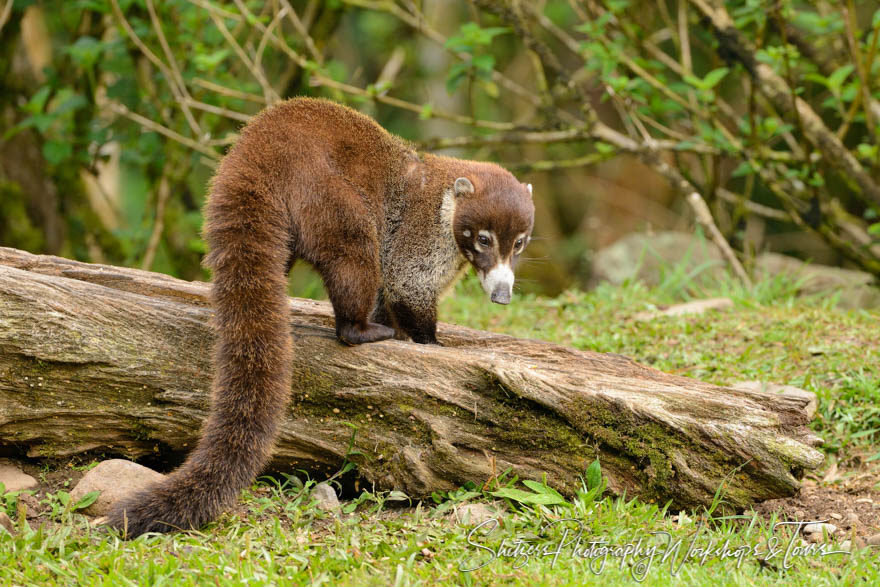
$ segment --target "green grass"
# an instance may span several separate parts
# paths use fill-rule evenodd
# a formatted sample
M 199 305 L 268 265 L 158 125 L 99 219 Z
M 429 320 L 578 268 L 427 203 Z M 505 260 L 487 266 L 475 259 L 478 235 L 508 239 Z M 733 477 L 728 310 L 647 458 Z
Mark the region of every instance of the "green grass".
M 241 508 L 197 533 L 144 537 L 127 543 L 91 525 L 57 494 L 51 498 L 55 520 L 41 529 L 21 522 L 18 536 L 0 535 L 0 582 L 16 584 L 143 584 L 280 584 L 408 585 L 432 583 L 577 585 L 598 580 L 610 585 L 633 584 L 634 563 L 610 557 L 597 578 L 599 561 L 574 556 L 571 544 L 558 555 L 488 561 L 487 549 L 529 538 L 548 550 L 564 538 L 560 519 L 573 518 L 583 524 L 585 535 L 621 545 L 642 540 L 644 545 L 661 543 L 651 532 L 667 532 L 673 541 L 683 539 L 679 556 L 673 561 L 654 560 L 645 584 L 748 585 L 781 581 L 793 585 L 872 583 L 880 581 L 876 555 L 868 549 L 845 555 L 795 557 L 785 569 L 783 557 L 790 532 L 756 516 L 718 517 L 713 509 L 693 512 L 676 522 L 663 506 L 626 498 L 600 497 L 595 470 L 585 474 L 584 489 L 575 499 L 563 500 L 543 484 L 524 485 L 507 475 L 483 492 L 476 484 L 412 507 L 403 507 L 388 494 L 366 493 L 346 508 L 352 512 L 335 517 L 309 504 L 308 483 L 259 481 L 245 494 Z M 620 287 L 603 286 L 592 292 L 568 292 L 554 299 L 520 295 L 507 308 L 491 305 L 472 278 L 465 281 L 440 307 L 443 320 L 518 336 L 550 340 L 583 349 L 620 353 L 660 369 L 721 384 L 750 379 L 795 385 L 818 393 L 819 410 L 813 426 L 842 466 L 875 456 L 880 423 L 880 312 L 835 310 L 833 296 L 795 299 L 797 284 L 780 277 L 762 280 L 748 291 L 729 278 L 712 283 L 672 269 L 654 289 L 634 282 Z M 700 315 L 637 321 L 634 314 L 670 303 L 725 294 L 735 301 L 734 309 Z M 501 511 L 501 526 L 487 536 L 468 537 L 472 524 L 459 523 L 450 514 L 465 503 L 491 503 Z M 718 546 L 728 539 L 731 548 L 758 548 L 761 556 L 682 561 L 689 546 Z M 772 535 L 778 538 L 779 555 L 761 563 Z M 15 520 L 15 496 L 8 495 L 5 508 Z M 489 564 L 466 574 L 459 567 L 482 562 Z

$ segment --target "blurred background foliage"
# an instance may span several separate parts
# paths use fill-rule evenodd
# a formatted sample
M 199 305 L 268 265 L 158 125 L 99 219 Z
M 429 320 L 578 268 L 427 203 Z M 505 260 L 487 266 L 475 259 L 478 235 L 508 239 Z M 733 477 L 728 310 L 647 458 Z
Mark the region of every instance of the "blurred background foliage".
M 590 283 L 592 254 L 632 230 L 690 230 L 697 222 L 749 272 L 755 253 L 771 250 L 880 275 L 880 89 L 877 54 L 880 17 L 878 1 L 660 0 L 433 1 L 385 0 L 165 0 L 0 0 L 0 245 L 97 262 L 143 267 L 189 279 L 202 279 L 201 209 L 214 166 L 249 116 L 277 100 L 299 95 L 323 96 L 352 105 L 422 148 L 462 157 L 498 161 L 535 186 L 538 237 L 529 250 L 523 288 L 550 294 Z M 320 282 L 304 267 L 292 276 L 294 294 L 321 296 Z

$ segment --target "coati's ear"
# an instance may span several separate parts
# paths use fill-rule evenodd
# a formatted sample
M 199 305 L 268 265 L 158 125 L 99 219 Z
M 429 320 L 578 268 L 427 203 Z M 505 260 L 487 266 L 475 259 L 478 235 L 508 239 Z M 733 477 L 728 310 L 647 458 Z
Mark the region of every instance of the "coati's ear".
M 471 181 L 464 177 L 460 177 L 455 180 L 454 185 L 454 191 L 456 196 L 460 196 L 472 194 L 474 193 L 475 189 Z

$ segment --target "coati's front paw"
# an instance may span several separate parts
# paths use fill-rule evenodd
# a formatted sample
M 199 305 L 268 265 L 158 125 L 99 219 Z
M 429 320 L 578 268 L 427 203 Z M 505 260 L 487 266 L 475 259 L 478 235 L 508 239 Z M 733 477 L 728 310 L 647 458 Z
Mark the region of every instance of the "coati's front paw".
M 379 341 L 389 339 L 393 337 L 395 333 L 394 329 L 384 325 L 375 323 L 367 323 L 366 327 L 362 328 L 355 324 L 350 322 L 341 323 L 337 328 L 337 335 L 341 342 L 350 345 L 354 345 Z

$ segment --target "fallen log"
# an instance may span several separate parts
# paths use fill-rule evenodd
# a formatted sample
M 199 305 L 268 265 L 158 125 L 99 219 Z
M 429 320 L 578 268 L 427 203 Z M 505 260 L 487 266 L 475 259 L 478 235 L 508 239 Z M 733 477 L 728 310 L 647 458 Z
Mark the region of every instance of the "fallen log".
M 803 472 L 818 466 L 824 456 L 814 448 L 820 440 L 809 430 L 805 398 L 725 388 L 655 370 L 618 355 L 579 351 L 543 342 L 519 339 L 445 324 L 438 329 L 443 348 L 393 340 L 346 348 L 334 339 L 332 311 L 328 303 L 291 298 L 290 306 L 294 351 L 292 398 L 276 449 L 274 468 L 336 471 L 348 451 L 353 429 L 360 473 L 379 488 L 402 490 L 414 498 L 486 478 L 509 467 L 522 478 L 542 478 L 563 491 L 574 492 L 585 469 L 598 455 L 611 491 L 686 507 L 709 504 L 723 482 L 727 503 L 738 506 L 795 493 Z M 207 410 L 211 376 L 212 335 L 207 283 L 183 281 L 146 271 L 83 263 L 0 247 L 0 451 L 25 453 L 31 457 L 54 457 L 99 452 L 137 458 L 150 454 L 186 451 L 193 447 Z

